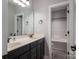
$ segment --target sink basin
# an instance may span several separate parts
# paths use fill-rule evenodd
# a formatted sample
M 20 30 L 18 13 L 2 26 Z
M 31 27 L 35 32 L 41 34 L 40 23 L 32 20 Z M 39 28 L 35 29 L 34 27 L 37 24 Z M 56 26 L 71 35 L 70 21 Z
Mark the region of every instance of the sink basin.
M 8 43 L 8 48 L 11 48 L 17 46 L 21 44 L 20 42 L 15 42 L 13 43 Z

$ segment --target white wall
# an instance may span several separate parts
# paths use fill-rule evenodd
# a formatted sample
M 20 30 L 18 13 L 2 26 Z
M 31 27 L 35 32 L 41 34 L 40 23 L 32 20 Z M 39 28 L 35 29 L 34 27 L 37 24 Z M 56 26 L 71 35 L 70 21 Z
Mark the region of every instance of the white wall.
M 16 6 L 12 5 L 14 4 L 8 3 L 8 35 L 9 37 L 11 33 L 14 33 L 15 23 L 14 25 L 15 20 L 16 8 Z
M 49 31 L 48 33 L 49 26 L 48 28 L 49 24 L 49 17 L 48 19 L 49 15 L 49 9 L 48 8 L 49 6 L 54 4 L 57 3 L 65 1 L 68 1 L 66 0 L 33 0 L 33 3 L 34 7 L 33 5 L 34 9 L 34 19 L 35 17 L 34 21 L 35 19 L 34 24 L 35 22 L 34 29 L 35 29 L 34 32 L 37 33 L 44 33 L 46 36 L 45 51 L 45 55 L 48 56 L 49 52 L 48 54 L 49 51 L 48 50 L 48 41 L 49 43 L 48 35 Z M 44 23 L 43 24 L 39 24 L 39 20 L 42 19 Z
M 8 33 L 8 0 L 2 0 L 2 55 L 3 55 L 7 54 L 7 45 Z

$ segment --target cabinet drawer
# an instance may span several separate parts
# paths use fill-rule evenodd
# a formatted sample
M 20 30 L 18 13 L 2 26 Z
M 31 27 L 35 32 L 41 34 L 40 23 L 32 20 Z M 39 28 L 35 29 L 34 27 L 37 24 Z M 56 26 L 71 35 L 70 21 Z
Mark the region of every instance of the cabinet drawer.
M 9 57 L 14 57 L 18 56 L 27 51 L 30 49 L 30 46 L 28 45 L 21 47 L 12 51 L 11 50 L 8 54 Z

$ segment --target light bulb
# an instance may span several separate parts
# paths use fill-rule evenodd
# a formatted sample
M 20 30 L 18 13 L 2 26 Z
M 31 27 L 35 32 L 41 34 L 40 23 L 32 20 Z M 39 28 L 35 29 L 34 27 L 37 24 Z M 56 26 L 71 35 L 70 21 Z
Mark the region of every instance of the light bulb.
M 13 0 L 14 3 L 18 3 L 18 0 Z
M 26 7 L 26 5 L 22 4 L 21 7 Z
M 30 5 L 30 2 L 26 0 L 13 0 L 14 3 L 16 3 L 22 7 L 25 7 Z
M 21 2 L 19 0 L 17 4 L 21 6 L 22 7 L 27 7 Z
M 29 1 L 26 1 L 25 3 L 28 7 L 30 5 Z
M 20 0 L 28 6 L 30 5 L 29 1 L 25 0 Z

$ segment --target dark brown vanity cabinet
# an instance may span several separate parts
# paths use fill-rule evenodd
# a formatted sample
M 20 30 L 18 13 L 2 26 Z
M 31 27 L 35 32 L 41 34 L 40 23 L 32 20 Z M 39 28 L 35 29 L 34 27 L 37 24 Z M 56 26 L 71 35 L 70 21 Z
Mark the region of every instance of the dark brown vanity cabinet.
M 30 59 L 30 52 L 27 52 L 25 53 L 21 55 L 20 55 L 18 59 Z
M 43 59 L 44 55 L 44 38 L 43 38 L 39 40 L 38 40 L 27 45 L 23 46 L 19 48 L 9 52 L 7 56 L 8 56 L 8 59 Z

